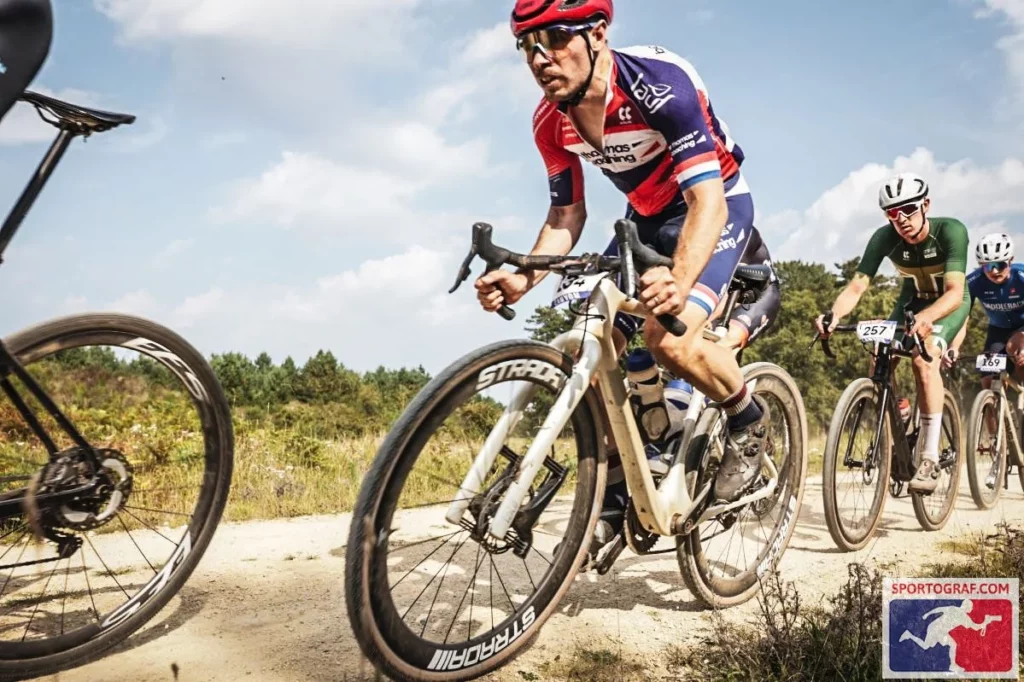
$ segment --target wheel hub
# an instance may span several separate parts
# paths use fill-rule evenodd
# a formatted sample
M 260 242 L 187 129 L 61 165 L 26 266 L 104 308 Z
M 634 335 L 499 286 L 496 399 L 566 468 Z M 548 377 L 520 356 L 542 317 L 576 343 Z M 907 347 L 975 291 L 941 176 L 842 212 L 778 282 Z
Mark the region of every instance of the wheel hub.
M 78 531 L 95 529 L 107 523 L 124 507 L 131 493 L 133 484 L 133 469 L 122 453 L 112 449 L 97 449 L 96 454 L 101 466 L 97 474 L 98 481 L 94 492 L 80 499 L 52 510 L 55 526 Z M 77 455 L 84 460 L 84 451 Z

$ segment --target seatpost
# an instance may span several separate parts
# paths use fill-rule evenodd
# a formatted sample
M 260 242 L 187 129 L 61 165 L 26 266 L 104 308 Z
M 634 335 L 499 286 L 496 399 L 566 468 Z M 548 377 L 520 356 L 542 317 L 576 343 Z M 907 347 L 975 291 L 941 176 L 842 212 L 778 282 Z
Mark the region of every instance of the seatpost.
M 3 263 L 3 254 L 14 235 L 69 145 L 72 139 L 77 134 L 62 128 L 38 166 L 35 173 L 26 186 L 4 223 L 0 231 L 0 263 Z

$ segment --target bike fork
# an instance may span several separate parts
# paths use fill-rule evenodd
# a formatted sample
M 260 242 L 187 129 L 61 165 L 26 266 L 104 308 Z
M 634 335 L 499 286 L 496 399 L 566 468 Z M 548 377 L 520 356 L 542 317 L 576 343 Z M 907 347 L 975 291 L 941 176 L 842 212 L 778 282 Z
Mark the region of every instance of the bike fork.
M 599 339 L 577 330 L 572 330 L 552 344 L 557 346 L 579 344 L 582 348 L 579 360 L 574 364 L 573 372 L 562 384 L 555 401 L 532 443 L 520 462 L 518 474 L 510 486 L 490 523 L 489 535 L 502 541 L 507 534 L 514 518 L 555 441 L 590 386 L 590 382 L 602 354 Z M 505 440 L 532 396 L 531 388 L 527 387 L 516 395 L 486 440 L 461 486 L 445 517 L 450 523 L 458 525 L 471 500 L 477 495 Z

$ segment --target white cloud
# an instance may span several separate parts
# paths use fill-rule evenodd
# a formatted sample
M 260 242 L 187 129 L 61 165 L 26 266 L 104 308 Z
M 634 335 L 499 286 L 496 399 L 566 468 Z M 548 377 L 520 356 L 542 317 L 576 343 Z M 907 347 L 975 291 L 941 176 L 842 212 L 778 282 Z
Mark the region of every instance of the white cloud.
M 456 64 L 469 65 L 474 65 L 490 63 L 503 59 L 508 60 L 510 56 L 516 56 L 515 43 L 510 31 L 508 22 L 501 22 L 491 27 L 479 30 L 468 37 L 465 41 L 465 46 L 456 59 Z
M 861 253 L 871 233 L 886 221 L 877 204 L 878 186 L 895 172 L 913 171 L 930 182 L 931 216 L 949 216 L 963 220 L 974 236 L 990 229 L 1006 216 L 1024 214 L 1024 160 L 1009 158 L 993 166 L 983 167 L 966 158 L 952 163 L 937 160 L 931 151 L 919 147 L 911 155 L 898 157 L 891 165 L 866 164 L 826 191 L 806 210 L 791 209 L 757 219 L 756 224 L 763 233 L 774 258 L 781 260 L 797 258 L 829 263 L 845 260 Z
M 174 309 L 173 314 L 174 323 L 177 327 L 184 328 L 191 327 L 198 320 L 225 311 L 228 307 L 224 290 L 218 287 L 199 295 L 188 297 Z
M 157 302 L 150 292 L 146 290 L 137 290 L 123 295 L 108 305 L 106 309 L 115 311 L 143 316 L 152 316 L 159 308 Z
M 122 153 L 137 153 L 145 150 L 163 141 L 170 132 L 170 128 L 161 115 L 155 115 L 151 117 L 140 117 L 135 124 L 128 128 L 127 134 L 122 134 L 110 139 L 114 149 Z M 137 129 L 141 122 L 143 126 L 142 129 Z
M 471 225 L 478 220 L 491 220 L 503 232 L 521 229 L 525 222 L 516 216 L 443 211 L 426 212 L 417 208 L 415 202 L 425 191 L 436 187 L 456 174 L 458 163 L 437 161 L 438 170 L 432 173 L 427 157 L 411 151 L 406 174 L 333 162 L 313 153 L 284 152 L 280 161 L 257 177 L 239 181 L 227 202 L 210 210 L 210 218 L 219 223 L 265 222 L 289 229 L 319 229 L 346 233 L 379 243 L 389 241 L 409 243 L 410 238 L 422 239 L 426 234 L 435 239 L 463 230 L 460 234 L 468 234 Z M 460 149 L 438 147 L 433 150 L 440 154 L 447 150 L 457 157 Z M 465 165 L 466 169 L 483 172 L 472 158 Z
M 13 145 L 44 142 L 50 142 L 56 137 L 57 129 L 42 120 L 33 105 L 20 101 L 15 104 L 4 118 L 0 127 L 0 145 Z M 35 92 L 79 105 L 96 108 L 97 95 L 94 93 L 72 88 L 66 88 L 56 92 L 44 86 L 33 85 L 31 89 Z
M 214 209 L 212 215 L 217 221 L 266 220 L 288 228 L 305 223 L 320 224 L 357 222 L 388 214 L 413 196 L 426 183 L 400 179 L 394 175 L 375 170 L 339 164 L 313 154 L 285 151 L 280 162 L 256 178 L 241 182 L 230 205 Z
M 984 6 L 976 10 L 975 15 L 980 18 L 987 18 L 999 15 L 1003 17 L 1010 28 L 1010 32 L 1002 37 L 996 42 L 996 46 L 1004 53 L 1009 74 L 1012 80 L 1016 98 L 1019 104 L 1024 98 L 1024 0 L 983 0 Z
M 500 22 L 489 28 L 481 29 L 452 43 L 455 54 L 436 85 L 424 92 L 418 99 L 416 107 L 417 115 L 433 125 L 452 121 L 463 123 L 476 116 L 477 108 L 474 104 L 477 100 L 498 101 L 514 107 L 525 106 L 532 109 L 540 100 L 541 95 L 524 60 L 515 49 L 507 22 Z
M 161 250 L 157 254 L 154 258 L 154 262 L 161 263 L 174 257 L 190 249 L 195 243 L 195 239 L 190 237 L 183 239 L 177 239 L 173 240 Z
M 96 8 L 120 25 L 122 39 L 129 42 L 142 42 L 156 40 L 211 39 L 273 47 L 312 49 L 330 46 L 341 48 L 365 45 L 380 37 L 383 28 L 394 29 L 408 23 L 402 20 L 418 4 L 418 0 L 345 0 L 341 2 L 325 2 L 321 0 L 186 0 L 93 0 Z M 371 29 L 376 29 L 373 36 L 366 35 Z

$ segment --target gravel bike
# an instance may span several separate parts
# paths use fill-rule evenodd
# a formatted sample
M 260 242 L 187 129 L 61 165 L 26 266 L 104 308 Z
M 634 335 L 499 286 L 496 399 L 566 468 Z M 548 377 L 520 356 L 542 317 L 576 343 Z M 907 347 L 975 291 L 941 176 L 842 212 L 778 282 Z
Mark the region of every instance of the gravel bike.
M 612 341 L 613 320 L 619 311 L 646 314 L 636 297 L 638 276 L 651 267 L 673 263 L 638 241 L 635 222 L 620 219 L 614 226 L 621 256 L 527 256 L 493 245 L 490 224 L 473 226 L 473 243 L 451 291 L 467 278 L 473 258 L 480 255 L 489 271 L 507 264 L 556 272 L 588 292 L 584 303 L 573 309 L 573 328 L 549 343 L 521 340 L 500 341 L 469 353 L 434 378 L 407 407 L 382 444 L 364 480 L 353 514 L 346 557 L 346 600 L 350 622 L 364 654 L 383 672 L 399 680 L 463 680 L 481 676 L 509 662 L 532 642 L 570 588 L 586 556 L 603 499 L 607 464 L 601 410 L 617 442 L 631 499 L 627 512 L 628 542 L 641 555 L 657 537 L 674 537 L 682 575 L 699 601 L 719 607 L 745 602 L 758 592 L 762 575 L 776 565 L 794 530 L 804 491 L 807 444 L 806 412 L 796 384 L 784 370 L 767 362 L 743 367 L 746 383 L 768 405 L 770 429 L 762 460 L 762 473 L 735 503 L 712 501 L 710 494 L 724 447 L 725 417 L 717 405 L 692 399 L 682 434 L 669 449 L 667 471 L 654 477 L 629 399 L 628 387 Z M 769 280 L 765 268 L 738 269 L 728 303 Z M 657 321 L 678 337 L 688 330 L 678 318 L 662 315 Z M 734 544 L 714 541 L 731 530 Z M 745 565 L 727 566 L 734 553 Z M 515 312 L 506 306 L 500 314 L 510 320 Z M 440 598 L 445 583 L 452 595 Z
M 0 341 L 0 387 L 11 403 L 0 406 L 0 648 L 0 680 L 18 680 L 55 673 L 93 661 L 152 619 L 183 586 L 201 559 L 220 520 L 228 496 L 233 464 L 233 432 L 229 408 L 220 384 L 203 356 L 175 332 L 143 318 L 111 313 L 69 315 L 26 328 Z M 60 131 L 0 230 L 1 256 L 72 140 L 134 122 L 135 116 L 89 109 L 28 91 L 20 97 Z
M 1008 488 L 1011 471 L 1015 466 L 1021 487 L 1024 491 L 1024 452 L 1021 447 L 1022 406 L 1024 395 L 1016 384 L 1011 384 L 1017 391 L 1017 401 L 1010 400 L 1006 390 L 1009 382 L 1008 357 L 1003 353 L 988 353 L 975 356 L 976 370 L 993 378 L 990 388 L 981 390 L 974 399 L 967 425 L 966 467 L 972 496 L 979 509 L 989 509 L 995 505 L 1004 489 Z
M 870 346 L 874 369 L 872 375 L 852 381 L 841 394 L 830 424 L 824 452 L 823 475 L 823 494 L 826 523 L 833 540 L 843 551 L 857 551 L 867 544 L 881 520 L 887 496 L 886 482 L 892 495 L 898 497 L 915 474 L 919 459 L 916 446 L 920 430 L 920 410 L 916 402 L 909 418 L 904 419 L 897 406 L 898 398 L 894 376 L 897 358 L 912 358 L 916 348 L 927 362 L 931 357 L 918 334 L 905 334 L 902 341 L 894 340 L 898 324 L 895 320 L 865 320 L 855 323 L 837 326 L 832 333 L 855 332 L 866 348 Z M 913 508 L 920 525 L 927 530 L 940 530 L 949 519 L 955 504 L 959 483 L 962 446 L 961 419 L 957 400 L 947 387 L 944 391 L 939 462 L 942 477 L 936 490 L 929 494 L 911 493 Z M 835 359 L 827 338 L 816 333 L 812 345 L 820 340 L 825 355 Z M 914 313 L 906 311 L 904 330 L 909 331 L 915 323 Z M 843 517 L 850 495 L 854 496 L 850 518 Z M 825 314 L 823 325 L 826 329 L 834 321 L 831 311 Z M 861 502 L 865 488 L 870 491 L 870 499 Z

